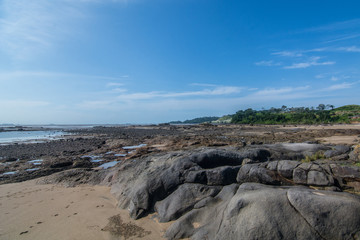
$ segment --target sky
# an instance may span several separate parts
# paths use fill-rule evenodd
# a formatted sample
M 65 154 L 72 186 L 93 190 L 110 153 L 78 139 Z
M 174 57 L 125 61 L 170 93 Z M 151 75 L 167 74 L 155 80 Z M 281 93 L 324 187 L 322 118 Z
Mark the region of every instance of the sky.
M 331 104 L 337 107 L 348 104 L 360 104 L 360 1 L 306 0 L 261 0 L 247 1 L 223 0 L 0 0 L 0 123 L 29 124 L 136 124 L 159 123 L 205 116 L 221 116 L 250 108 L 257 109 L 286 106 L 291 107 L 315 107 L 321 104 Z

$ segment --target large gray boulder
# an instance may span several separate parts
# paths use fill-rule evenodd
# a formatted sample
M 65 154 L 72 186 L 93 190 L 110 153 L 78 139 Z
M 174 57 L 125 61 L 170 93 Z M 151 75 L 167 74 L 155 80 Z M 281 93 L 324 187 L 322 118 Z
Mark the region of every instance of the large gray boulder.
M 176 239 L 188 237 L 192 239 L 287 239 L 353 239 L 360 236 L 360 201 L 358 197 L 348 194 L 314 190 L 297 187 L 274 187 L 253 183 L 245 183 L 240 186 L 236 185 L 225 186 L 222 191 L 205 206 L 199 209 L 195 209 L 185 214 L 167 230 L 166 235 L 169 239 Z
M 158 201 L 155 205 L 155 210 L 159 215 L 160 222 L 166 222 L 174 220 L 181 216 L 185 213 L 193 208 L 195 204 L 208 197 L 213 197 L 218 194 L 222 187 L 216 186 L 208 186 L 200 184 L 193 184 L 187 183 L 182 185 L 175 191 L 162 201 Z

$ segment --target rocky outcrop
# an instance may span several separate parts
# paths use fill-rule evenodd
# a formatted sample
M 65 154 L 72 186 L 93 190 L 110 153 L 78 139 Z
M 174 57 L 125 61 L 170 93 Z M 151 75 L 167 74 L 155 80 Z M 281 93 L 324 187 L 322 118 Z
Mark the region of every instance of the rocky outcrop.
M 102 184 L 112 185 L 112 193 L 119 199 L 119 207 L 129 209 L 131 217 L 136 219 L 156 211 L 161 222 L 175 221 L 165 234 L 168 239 L 190 238 L 195 239 L 349 239 L 360 237 L 360 197 L 339 191 L 346 189 L 356 189 L 360 172 L 358 167 L 346 167 L 334 163 L 316 162 L 304 162 L 293 160 L 281 160 L 274 157 L 296 154 L 304 156 L 315 153 L 321 149 L 331 149 L 326 146 L 306 144 L 292 146 L 287 143 L 285 146 L 277 145 L 273 151 L 270 145 L 260 148 L 252 146 L 239 151 L 234 148 L 214 149 L 204 148 L 193 151 L 181 151 L 136 159 L 124 163 L 107 174 Z M 314 191 L 309 186 L 319 189 Z

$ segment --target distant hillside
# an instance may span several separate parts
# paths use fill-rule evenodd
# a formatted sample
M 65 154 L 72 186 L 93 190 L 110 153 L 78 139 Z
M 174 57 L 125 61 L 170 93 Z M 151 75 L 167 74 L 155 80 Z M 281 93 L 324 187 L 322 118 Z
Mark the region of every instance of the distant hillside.
M 338 112 L 339 111 L 350 112 L 348 113 L 353 112 L 360 112 L 360 105 L 344 105 L 346 106 L 339 107 L 334 109 L 334 111 Z
M 336 108 L 332 105 L 319 104 L 317 108 L 311 107 L 289 107 L 283 106 L 280 108 L 272 108 L 265 110 L 254 110 L 250 108 L 245 110 L 240 110 L 234 114 L 226 115 L 219 117 L 201 117 L 183 121 L 173 121 L 169 124 L 196 124 L 205 123 L 224 124 L 228 123 L 241 124 L 311 124 L 334 123 L 343 123 L 360 122 L 360 105 L 347 105 Z
M 190 120 L 180 121 L 173 121 L 169 123 L 171 124 L 194 124 L 205 123 L 215 121 L 219 119 L 219 117 L 198 117 L 200 118 L 195 118 Z
M 329 105 L 319 104 L 319 106 L 315 108 L 307 108 L 303 107 L 289 108 L 285 106 L 281 108 L 273 108 L 266 110 L 252 110 L 254 109 L 241 110 L 234 114 L 231 121 L 232 123 L 251 124 L 311 124 L 334 123 L 345 123 L 356 122 L 360 120 L 360 105 L 348 105 L 337 108 L 334 109 L 334 105 Z

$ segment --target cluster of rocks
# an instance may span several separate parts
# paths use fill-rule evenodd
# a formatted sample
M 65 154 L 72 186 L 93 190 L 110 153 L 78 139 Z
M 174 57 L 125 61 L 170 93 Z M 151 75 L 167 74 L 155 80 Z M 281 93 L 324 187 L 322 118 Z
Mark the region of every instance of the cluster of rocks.
M 305 143 L 303 144 L 283 144 L 256 146 L 239 150 L 233 149 L 203 148 L 192 151 L 181 151 L 138 158 L 124 163 L 107 174 L 102 183 L 111 185 L 113 193 L 119 201 L 119 207 L 128 209 L 132 218 L 137 219 L 156 211 L 161 222 L 175 221 L 164 235 L 170 239 L 188 238 L 197 239 L 360 239 L 360 198 L 356 195 L 344 192 L 344 190 L 359 191 L 358 184 L 360 180 L 360 168 L 355 166 L 343 166 L 327 161 L 302 162 L 298 160 L 281 160 L 282 157 L 298 158 L 313 154 L 321 150 L 334 157 L 344 154 L 351 154 L 351 148 L 336 147 Z

